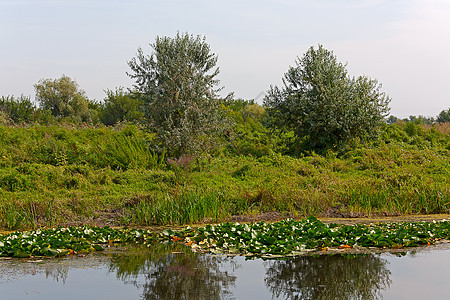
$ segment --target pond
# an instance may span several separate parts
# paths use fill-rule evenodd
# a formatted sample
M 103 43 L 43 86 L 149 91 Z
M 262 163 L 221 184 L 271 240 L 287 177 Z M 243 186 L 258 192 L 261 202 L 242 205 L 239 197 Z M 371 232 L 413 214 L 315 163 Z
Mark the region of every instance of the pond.
M 395 299 L 450 299 L 448 288 L 450 281 L 450 248 L 448 244 L 444 244 L 415 249 L 405 252 L 356 255 L 351 254 L 299 256 L 283 260 L 265 260 L 259 259 L 247 260 L 242 256 L 224 256 L 193 253 L 190 249 L 182 245 L 165 245 L 161 244 L 148 247 L 130 248 L 110 248 L 103 252 L 80 257 L 76 256 L 48 259 L 0 259 L 0 299 L 193 299 Z

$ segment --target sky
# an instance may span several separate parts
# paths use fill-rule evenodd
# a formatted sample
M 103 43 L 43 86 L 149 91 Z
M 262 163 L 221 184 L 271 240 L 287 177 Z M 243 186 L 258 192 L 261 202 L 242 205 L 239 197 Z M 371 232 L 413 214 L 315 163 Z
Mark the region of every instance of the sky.
M 391 98 L 391 114 L 403 118 L 411 115 L 436 116 L 440 111 L 450 108 L 450 0 L 249 0 L 208 1 L 204 0 L 183 1 L 179 0 L 154 1 L 150 0 L 0 0 L 0 96 L 30 96 L 34 99 L 34 85 L 41 79 L 55 79 L 65 75 L 74 79 L 90 98 L 100 101 L 106 97 L 105 90 L 113 90 L 119 87 L 131 88 L 134 82 L 126 75 L 130 70 L 128 63 L 135 55 L 140 46 L 147 55 L 152 52 L 151 45 L 157 36 L 175 36 L 177 31 L 204 36 L 212 51 L 217 54 L 223 95 L 233 91 L 236 98 L 254 99 L 260 104 L 271 85 L 281 86 L 284 73 L 312 46 L 322 45 L 336 55 L 339 61 L 346 63 L 350 76 L 366 75 L 381 82 L 384 90 Z

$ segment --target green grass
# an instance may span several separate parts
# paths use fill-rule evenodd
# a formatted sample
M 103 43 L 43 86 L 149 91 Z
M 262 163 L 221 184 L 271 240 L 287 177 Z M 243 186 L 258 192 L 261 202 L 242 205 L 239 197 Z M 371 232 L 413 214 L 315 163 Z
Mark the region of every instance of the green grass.
M 232 154 L 226 150 L 214 156 L 196 157 L 184 161 L 187 165 L 167 164 L 165 154 L 157 155 L 149 150 L 154 137 L 135 126 L 110 127 L 52 126 L 31 125 L 27 127 L 0 127 L 0 227 L 10 229 L 33 228 L 63 224 L 93 224 L 105 219 L 115 225 L 161 225 L 224 221 L 237 214 L 251 214 L 276 211 L 296 216 L 354 216 L 449 213 L 450 209 L 450 135 L 443 126 L 436 129 L 418 128 L 407 133 L 401 125 L 385 127 L 380 139 L 368 145 L 358 144 L 343 154 L 329 152 L 325 155 L 309 154 L 297 158 L 268 150 L 266 154 L 257 156 Z

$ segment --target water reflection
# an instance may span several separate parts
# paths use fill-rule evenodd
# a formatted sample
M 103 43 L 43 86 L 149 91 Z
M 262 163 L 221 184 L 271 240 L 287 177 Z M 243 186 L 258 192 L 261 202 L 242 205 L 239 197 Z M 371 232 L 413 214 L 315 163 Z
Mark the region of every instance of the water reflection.
M 138 248 L 132 253 L 126 256 L 118 255 L 111 260 L 110 271 L 116 273 L 118 278 L 127 283 L 131 283 L 143 289 L 142 299 L 220 299 L 229 298 L 231 294 L 230 288 L 234 286 L 236 278 L 233 274 L 233 270 L 238 267 L 232 259 L 224 257 L 216 257 L 194 254 L 190 249 L 180 245 L 175 246 L 157 245 L 144 251 Z M 141 285 L 139 278 L 143 275 L 145 279 Z
M 278 261 L 270 261 L 266 263 L 266 273 L 265 284 L 271 292 L 274 298 L 299 299 L 376 299 L 382 297 L 381 292 L 390 286 L 391 282 L 390 277 L 390 272 L 386 267 L 387 261 L 375 255 L 355 256 L 330 256 L 324 255 L 319 257 L 298 257 L 293 259 Z
M 235 270 L 243 265 L 245 270 L 245 261 L 239 257 L 214 257 L 206 255 L 197 255 L 180 245 L 175 248 L 163 245 L 159 245 L 145 251 L 138 249 L 131 255 L 117 255 L 111 261 L 110 272 L 114 272 L 123 281 L 143 288 L 142 299 L 223 299 L 232 297 L 236 279 Z M 317 257 L 306 256 L 282 260 L 266 261 L 264 265 L 265 269 L 265 280 L 259 287 L 267 286 L 267 298 L 304 299 L 372 299 L 381 298 L 382 292 L 391 285 L 390 272 L 387 268 L 387 261 L 378 255 L 350 256 L 323 256 Z M 144 282 L 138 280 L 143 274 Z
M 0 259 L 0 281 L 1 299 L 22 299 L 33 293 L 33 299 L 176 299 L 309 299 L 370 299 L 386 297 L 401 298 L 409 291 L 407 299 L 418 298 L 448 298 L 448 282 L 450 266 L 449 251 L 443 248 L 426 251 L 410 252 L 406 255 L 398 257 L 387 253 L 361 256 L 326 256 L 314 257 L 306 256 L 280 260 L 265 261 L 259 260 L 246 261 L 244 257 L 226 257 L 197 254 L 181 245 L 158 245 L 150 248 L 117 248 L 84 257 L 69 257 L 58 259 Z

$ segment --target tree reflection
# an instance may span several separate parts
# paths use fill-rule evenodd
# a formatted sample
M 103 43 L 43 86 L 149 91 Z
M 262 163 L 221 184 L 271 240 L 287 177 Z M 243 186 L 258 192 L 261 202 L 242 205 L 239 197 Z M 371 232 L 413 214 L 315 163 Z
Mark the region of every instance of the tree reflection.
M 224 265 L 230 265 L 230 261 L 233 268 L 237 267 L 232 260 L 221 257 L 213 257 L 205 255 L 198 255 L 181 245 L 155 245 L 148 249 L 143 248 L 139 249 L 134 253 L 126 255 L 118 255 L 113 257 L 110 268 L 110 272 L 115 272 L 120 279 L 127 283 L 131 283 L 143 288 L 142 299 L 221 299 L 225 298 L 231 294 L 229 289 L 233 286 L 236 278 L 228 271 L 224 269 Z M 139 282 L 140 274 L 144 275 L 145 281 L 142 283 Z
M 266 263 L 266 274 L 265 283 L 272 293 L 274 298 L 283 297 L 287 299 L 372 299 L 381 298 L 381 291 L 389 287 L 391 283 L 390 276 L 390 272 L 386 267 L 387 261 L 375 255 L 357 256 L 334 256 L 325 255 L 318 257 L 298 257 L 293 259 L 278 261 L 270 261 Z

